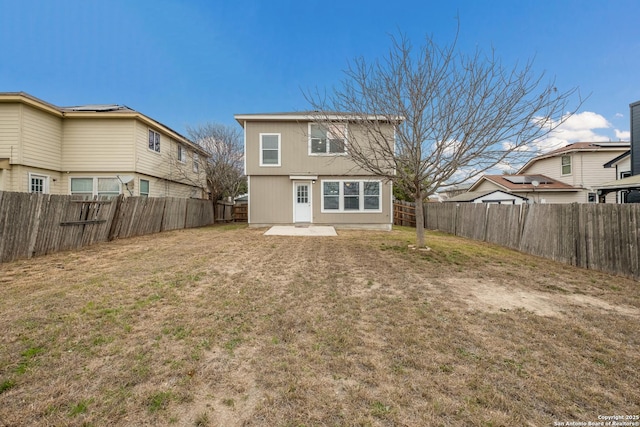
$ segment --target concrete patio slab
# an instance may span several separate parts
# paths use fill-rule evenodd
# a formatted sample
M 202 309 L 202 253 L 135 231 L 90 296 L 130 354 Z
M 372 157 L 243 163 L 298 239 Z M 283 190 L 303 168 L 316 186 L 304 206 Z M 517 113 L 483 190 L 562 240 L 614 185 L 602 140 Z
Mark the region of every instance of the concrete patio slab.
M 303 227 L 289 226 L 273 226 L 263 234 L 265 235 L 270 236 L 337 236 L 337 234 L 334 227 L 330 226 L 307 226 Z

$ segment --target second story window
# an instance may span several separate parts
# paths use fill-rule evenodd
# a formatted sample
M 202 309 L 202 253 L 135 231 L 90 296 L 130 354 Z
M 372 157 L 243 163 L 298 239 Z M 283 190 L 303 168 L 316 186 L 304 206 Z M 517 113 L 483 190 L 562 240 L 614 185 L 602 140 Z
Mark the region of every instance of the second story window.
M 314 123 L 309 124 L 309 153 L 312 155 L 319 155 L 344 154 L 345 152 L 346 125 L 329 125 L 327 126 Z
M 178 150 L 177 154 L 178 160 L 179 162 L 184 163 L 186 162 L 186 152 L 185 148 L 181 145 L 178 145 Z
M 193 172 L 198 173 L 199 171 L 199 155 L 196 153 L 194 153 L 193 156 Z
M 160 134 L 150 129 L 149 130 L 149 149 L 156 152 L 160 153 Z
M 281 155 L 280 150 L 280 134 L 260 134 L 260 166 L 280 166 Z
M 569 175 L 572 173 L 571 156 L 566 155 L 568 156 L 562 156 L 561 159 L 561 171 L 562 175 Z

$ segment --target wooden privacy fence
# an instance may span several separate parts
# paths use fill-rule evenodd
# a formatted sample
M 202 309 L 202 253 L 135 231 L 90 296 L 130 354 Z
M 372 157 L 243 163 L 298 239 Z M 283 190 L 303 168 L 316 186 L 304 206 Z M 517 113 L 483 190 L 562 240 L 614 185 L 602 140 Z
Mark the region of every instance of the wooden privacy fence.
M 9 192 L 0 192 L 0 263 L 65 250 L 78 248 L 99 242 L 171 230 L 209 225 L 214 222 L 212 202 L 205 200 L 170 198 L 122 197 L 94 200 L 79 200 L 73 196 L 36 194 Z
M 623 275 L 640 279 L 640 204 L 539 204 L 505 205 L 465 203 L 461 204 L 449 203 L 427 203 L 425 207 L 425 227 L 468 238 L 497 244 L 524 252 L 581 267 Z
M 394 210 L 393 215 L 394 221 L 394 225 L 416 227 L 416 222 L 415 203 L 407 202 L 398 200 L 394 200 L 393 205 Z

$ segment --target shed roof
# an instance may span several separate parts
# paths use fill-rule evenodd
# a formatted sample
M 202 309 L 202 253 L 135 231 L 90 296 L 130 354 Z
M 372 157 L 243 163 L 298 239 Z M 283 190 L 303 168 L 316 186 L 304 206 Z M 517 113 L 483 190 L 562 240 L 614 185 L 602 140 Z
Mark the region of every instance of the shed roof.
M 596 189 L 601 190 L 620 190 L 631 189 L 640 190 L 640 175 L 636 175 L 617 180 L 606 182 L 593 187 Z

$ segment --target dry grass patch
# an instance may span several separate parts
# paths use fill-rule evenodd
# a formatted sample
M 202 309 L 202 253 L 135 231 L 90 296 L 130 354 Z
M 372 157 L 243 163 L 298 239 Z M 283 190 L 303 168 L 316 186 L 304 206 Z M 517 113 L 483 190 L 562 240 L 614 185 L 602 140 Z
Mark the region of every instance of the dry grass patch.
M 338 238 L 265 237 L 260 230 L 224 226 L 174 232 L 102 244 L 84 250 L 0 265 L 0 425 L 184 425 L 188 426 L 247 425 L 461 425 L 480 426 L 521 425 L 537 426 L 569 421 L 597 421 L 598 415 L 640 413 L 640 379 L 635 370 L 640 364 L 640 335 L 637 331 L 640 309 L 638 282 L 570 267 L 492 246 L 430 232 L 430 252 L 410 251 L 414 230 L 397 229 L 390 233 L 340 230 Z

